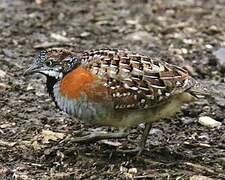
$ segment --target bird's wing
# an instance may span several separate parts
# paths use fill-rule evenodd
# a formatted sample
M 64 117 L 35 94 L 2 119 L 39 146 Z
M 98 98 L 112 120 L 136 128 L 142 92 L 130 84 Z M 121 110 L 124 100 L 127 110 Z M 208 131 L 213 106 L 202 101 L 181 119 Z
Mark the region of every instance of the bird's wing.
M 115 109 L 132 109 L 149 108 L 166 99 L 176 94 L 182 93 L 187 90 L 193 86 L 193 82 L 187 71 L 177 66 L 169 64 L 160 60 L 156 59 L 152 59 L 146 56 L 131 52 L 127 50 L 109 49 L 103 49 L 99 50 L 93 50 L 85 52 L 81 57 L 85 67 L 89 70 L 95 75 L 102 81 L 104 82 L 104 86 L 107 87 L 109 93 L 114 104 Z

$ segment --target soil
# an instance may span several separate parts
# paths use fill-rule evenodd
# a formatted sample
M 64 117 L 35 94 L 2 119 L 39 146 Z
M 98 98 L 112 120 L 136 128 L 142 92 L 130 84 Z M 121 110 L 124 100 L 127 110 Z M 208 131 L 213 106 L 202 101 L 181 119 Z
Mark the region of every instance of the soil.
M 68 1 L 32 0 L 0 0 L 0 179 L 156 179 L 201 179 L 205 178 L 220 179 L 225 179 L 225 87 L 224 83 L 225 63 L 224 57 L 217 59 L 215 55 L 218 49 L 225 46 L 225 0 L 219 0 L 173 0 L 169 1 L 133 0 L 116 0 L 103 1 L 99 0 L 85 1 L 72 0 Z M 86 49 L 108 47 L 125 48 L 151 56 L 160 57 L 171 63 L 185 67 L 191 75 L 208 87 L 216 89 L 222 96 L 199 100 L 182 108 L 182 112 L 178 113 L 176 117 L 160 121 L 154 124 L 149 136 L 145 150 L 142 155 L 137 157 L 116 152 L 117 148 L 123 147 L 128 148 L 135 147 L 143 129 L 142 125 L 130 130 L 129 139 L 100 141 L 95 143 L 83 144 L 69 143 L 70 139 L 82 132 L 101 130 L 114 131 L 114 129 L 105 127 L 96 127 L 82 123 L 57 109 L 47 93 L 45 87 L 45 78 L 40 75 L 24 76 L 23 72 L 33 62 L 37 47 L 62 46 L 70 44 L 80 49 Z M 199 116 L 208 116 L 223 124 L 219 127 L 209 128 L 202 125 L 198 122 Z

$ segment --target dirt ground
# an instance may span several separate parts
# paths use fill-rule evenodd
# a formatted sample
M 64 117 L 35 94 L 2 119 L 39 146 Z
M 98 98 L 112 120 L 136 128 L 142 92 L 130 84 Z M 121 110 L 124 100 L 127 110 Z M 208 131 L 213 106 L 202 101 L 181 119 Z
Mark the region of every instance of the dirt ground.
M 225 98 L 224 74 L 225 70 L 225 60 L 217 59 L 214 55 L 218 49 L 225 46 L 225 0 L 166 0 L 150 1 L 146 0 L 117 0 L 104 1 L 98 0 L 87 1 L 71 0 L 65 1 L 5 0 L 0 0 L 0 179 L 143 179 L 199 179 L 205 177 L 216 179 L 225 179 Z M 80 131 L 95 131 L 93 126 L 83 124 L 56 109 L 45 88 L 45 79 L 42 75 L 23 76 L 24 69 L 30 65 L 35 55 L 36 48 L 52 45 L 64 45 L 67 44 L 74 45 L 81 49 L 86 49 L 106 47 L 127 48 L 151 56 L 163 57 L 167 61 L 187 68 L 192 76 L 220 92 L 223 97 L 210 98 L 209 100 L 203 99 L 183 107 L 176 117 L 155 123 L 150 133 L 145 150 L 141 156 L 137 157 L 116 152 L 116 147 L 132 147 L 136 145 L 143 127 L 132 128 L 130 138 L 134 143 L 125 139 L 119 140 L 113 140 L 87 144 L 79 144 L 63 143 L 65 139 L 69 141 L 72 136 L 76 136 Z M 213 128 L 207 128 L 198 122 L 199 116 L 208 116 L 222 123 L 221 127 Z M 108 127 L 103 130 L 113 130 Z

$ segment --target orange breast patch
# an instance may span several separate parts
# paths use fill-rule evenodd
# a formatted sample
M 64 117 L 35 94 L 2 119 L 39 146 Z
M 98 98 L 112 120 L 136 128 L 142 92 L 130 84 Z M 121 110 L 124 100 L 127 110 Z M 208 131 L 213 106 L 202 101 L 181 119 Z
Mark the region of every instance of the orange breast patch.
M 97 102 L 105 101 L 108 96 L 108 91 L 107 89 L 99 79 L 89 71 L 82 67 L 79 67 L 74 70 L 68 73 L 62 80 L 60 84 L 60 91 L 63 96 L 68 98 L 71 99 L 79 99 L 83 93 L 86 97 L 92 101 Z

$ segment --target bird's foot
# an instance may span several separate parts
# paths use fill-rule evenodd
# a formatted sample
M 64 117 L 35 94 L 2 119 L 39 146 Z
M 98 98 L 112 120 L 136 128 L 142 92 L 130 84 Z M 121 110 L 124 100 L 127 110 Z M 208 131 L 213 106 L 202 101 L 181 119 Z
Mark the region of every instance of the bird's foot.
M 142 151 L 143 153 L 144 147 L 145 146 L 139 146 L 141 145 L 137 146 L 136 148 L 132 149 L 125 149 L 127 150 L 123 149 L 117 149 L 117 152 L 125 154 L 130 154 L 138 156 L 141 155 Z
M 128 133 L 124 132 L 107 133 L 105 133 L 107 132 L 96 132 L 92 133 L 88 135 L 83 136 L 79 137 L 71 138 L 69 140 L 70 145 L 72 143 L 86 143 L 95 142 L 101 140 L 107 139 L 111 139 L 126 138 L 128 135 Z

